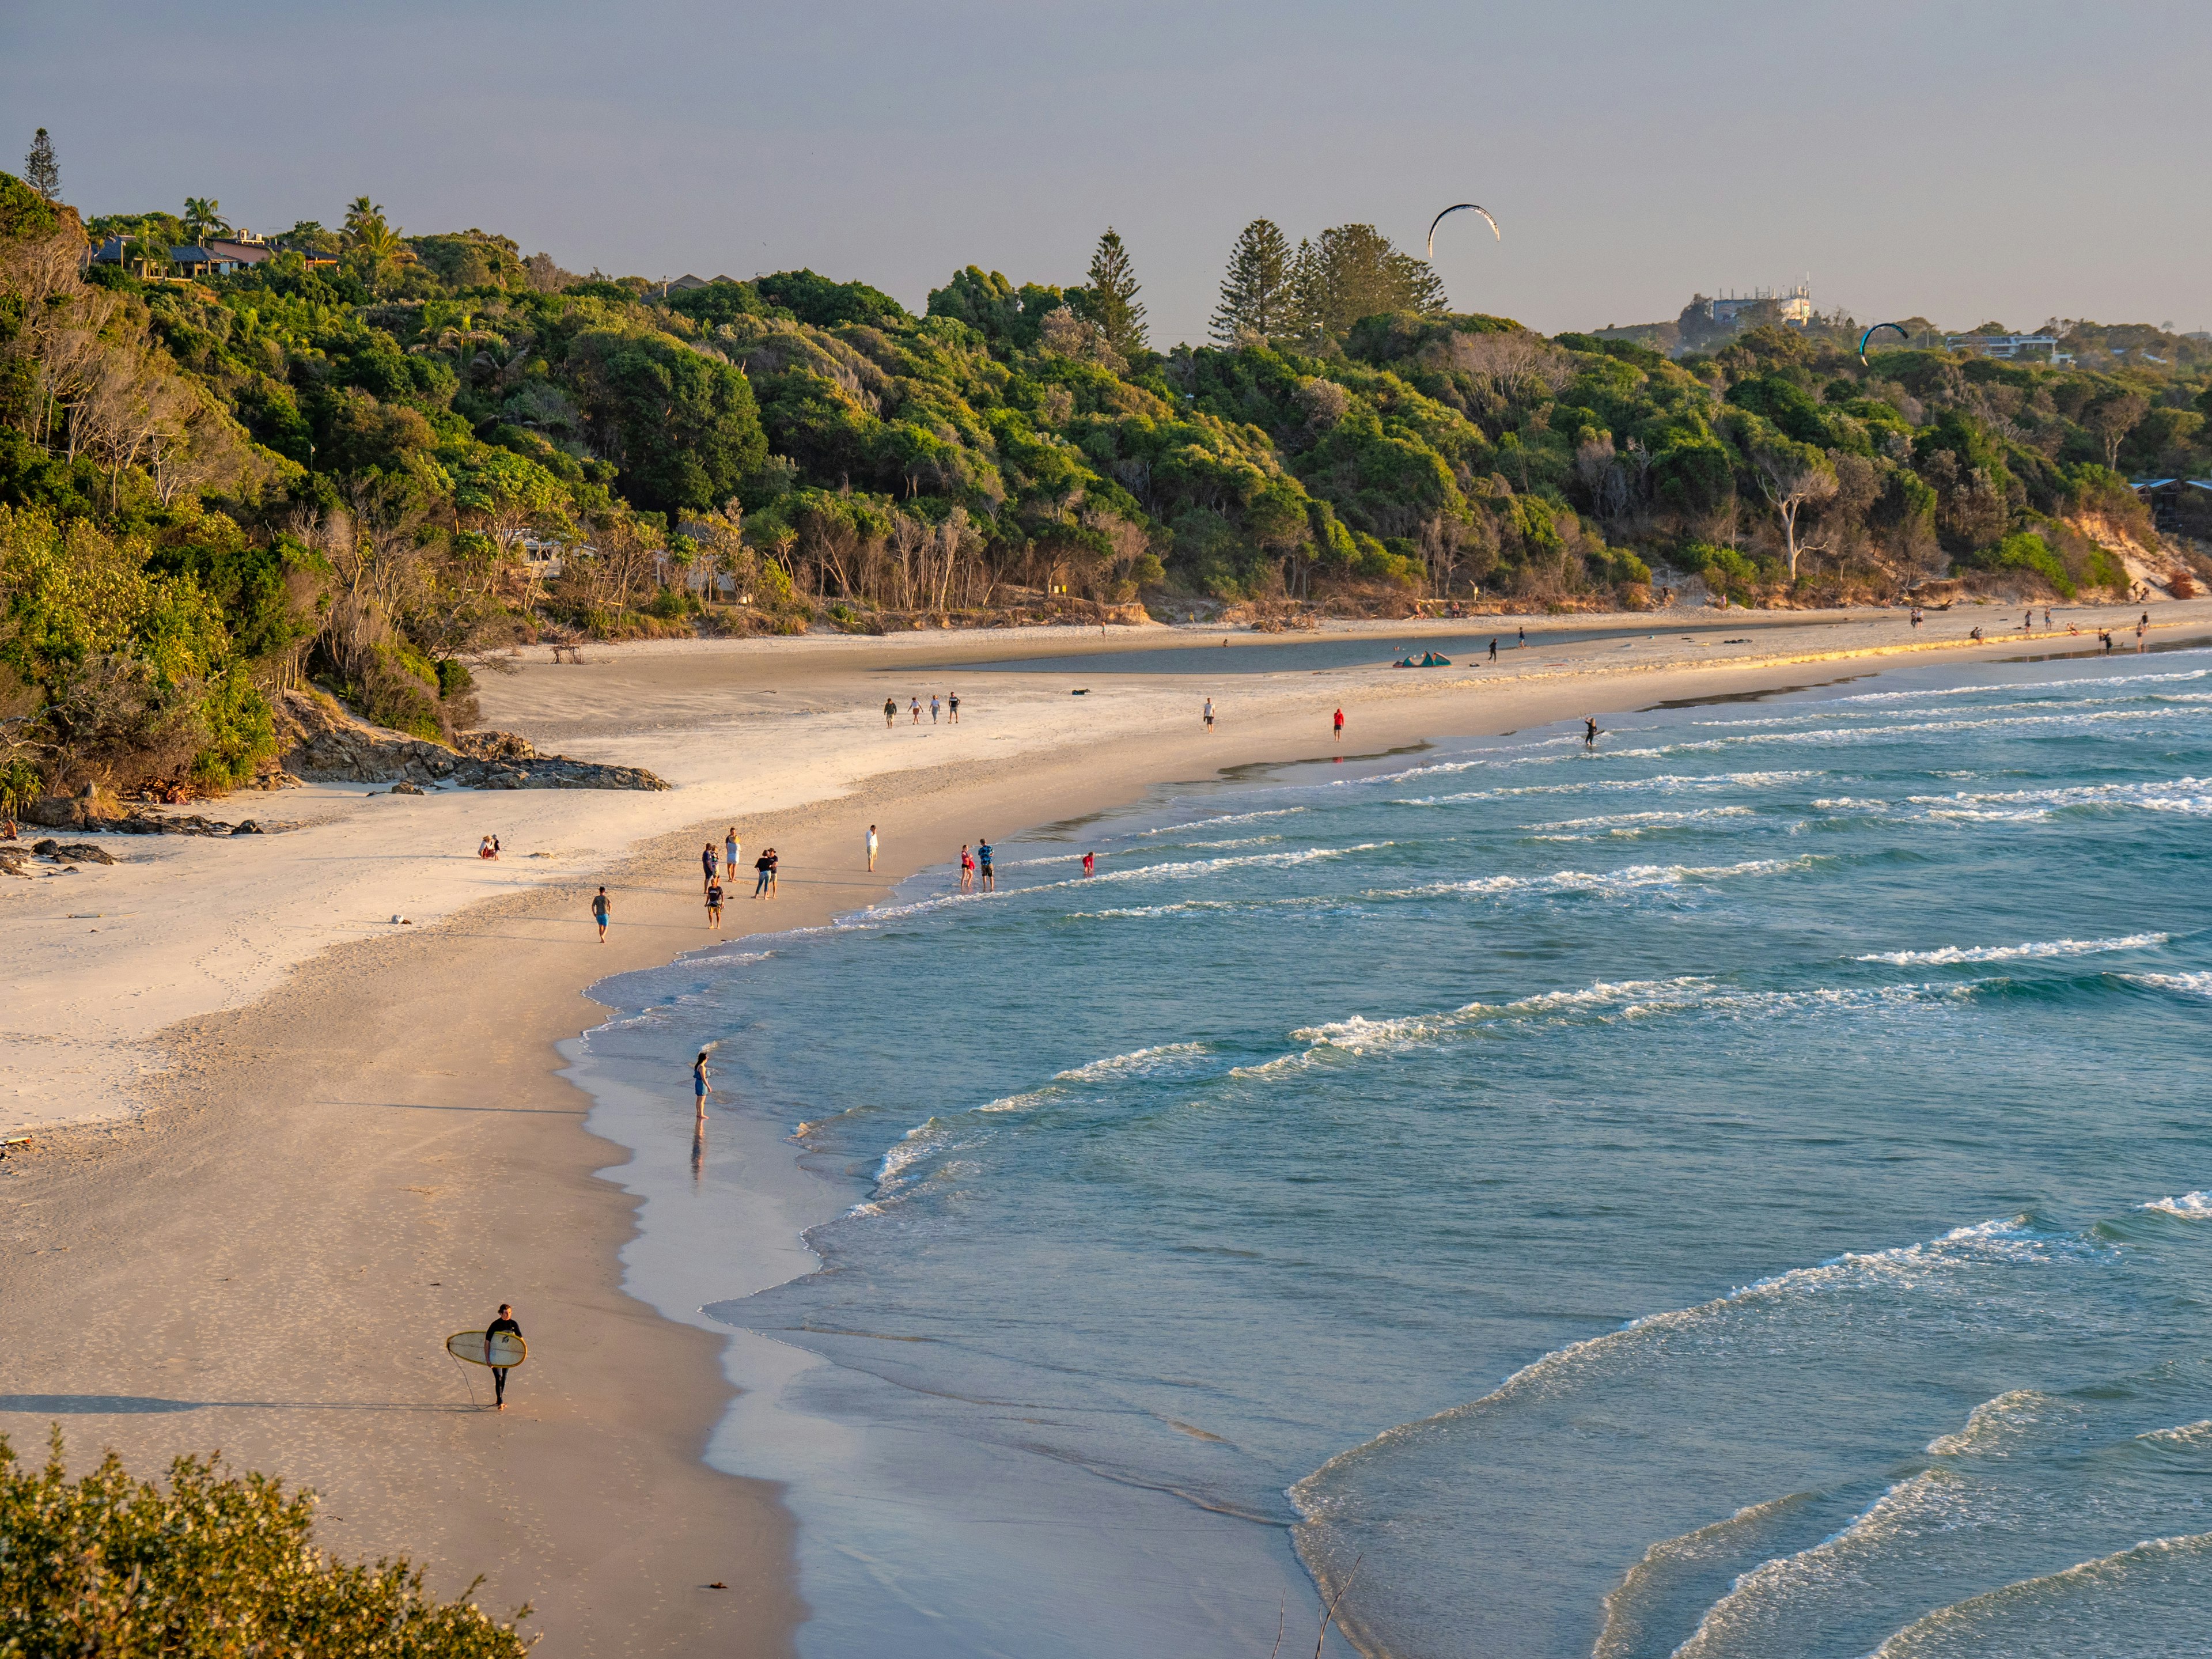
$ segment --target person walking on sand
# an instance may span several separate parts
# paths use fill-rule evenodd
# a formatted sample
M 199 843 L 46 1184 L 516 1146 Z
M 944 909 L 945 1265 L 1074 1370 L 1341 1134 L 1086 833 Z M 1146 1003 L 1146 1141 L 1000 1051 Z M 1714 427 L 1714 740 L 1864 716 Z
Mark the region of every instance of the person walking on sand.
M 938 694 L 933 693 L 929 704 L 932 725 L 939 723 L 940 699 Z
M 706 1098 L 710 1086 L 710 1078 L 708 1066 L 708 1051 L 702 1048 L 698 1054 L 692 1066 L 692 1077 L 696 1118 L 704 1119 Z
M 773 849 L 766 849 L 755 861 L 757 878 L 756 888 L 752 897 L 757 901 L 767 896 L 770 887 L 774 866 Z
M 1525 626 L 1518 626 L 1516 629 L 1518 648 L 1525 648 L 1526 642 Z
M 708 929 L 719 931 L 721 926 L 723 904 L 725 894 L 720 881 L 709 882 L 705 896 Z
M 875 870 L 878 849 L 878 838 L 877 826 L 872 823 L 868 829 L 866 838 L 866 848 L 868 871 L 872 873 Z
M 1498 660 L 1498 641 L 1494 638 L 1490 641 L 1487 661 L 1493 664 Z
M 921 720 L 921 703 L 918 697 L 911 698 L 912 724 L 918 726 Z
M 780 854 L 775 848 L 770 847 L 766 849 L 766 856 L 768 860 L 768 878 L 769 896 L 771 900 L 777 896 L 780 866 Z
M 964 843 L 960 848 L 958 890 L 964 893 L 973 891 L 975 877 L 975 861 L 968 844 Z
M 956 692 L 947 692 L 948 724 L 959 724 L 960 701 Z
M 895 698 L 887 696 L 884 705 L 884 709 L 887 730 L 895 724 L 896 710 Z
M 1091 878 L 1095 873 L 1095 852 L 1087 849 L 1082 856 L 1082 865 L 1083 873 L 1085 878 Z
M 716 849 L 711 842 L 703 845 L 701 858 L 702 871 L 702 890 L 714 884 L 718 867 Z
M 985 892 L 994 891 L 994 852 L 988 842 L 979 838 L 975 851 L 978 862 L 981 889 Z
M 2146 635 L 2148 624 L 2147 611 L 2139 621 L 2136 628 L 2136 648 L 2139 654 L 2146 651 Z
M 492 1338 L 500 1334 L 510 1334 L 519 1338 L 522 1335 L 519 1324 L 513 1317 L 512 1304 L 502 1303 L 499 1306 L 497 1317 L 487 1327 L 485 1333 L 485 1359 L 489 1365 L 492 1357 Z M 505 1389 L 511 1367 L 496 1365 L 493 1370 L 496 1411 L 503 1412 Z
M 1202 714 L 1203 723 L 1206 732 L 1210 735 L 1213 728 L 1215 717 L 1212 700 L 1209 697 L 1205 700 Z
M 1336 738 L 1340 740 L 1344 726 L 1345 720 L 1344 714 L 1340 707 L 1335 709 L 1334 716 L 1334 734 Z
M 592 913 L 597 926 L 599 942 L 605 942 L 611 908 L 611 902 L 605 887 L 601 884 L 592 902 Z

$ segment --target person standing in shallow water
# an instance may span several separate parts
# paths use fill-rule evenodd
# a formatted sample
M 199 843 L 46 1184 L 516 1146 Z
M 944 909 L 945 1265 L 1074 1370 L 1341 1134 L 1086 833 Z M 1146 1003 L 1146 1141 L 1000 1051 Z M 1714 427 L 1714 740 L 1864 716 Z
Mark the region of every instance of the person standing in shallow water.
M 702 1049 L 696 1056 L 692 1069 L 692 1075 L 696 1117 L 703 1119 L 705 1113 L 705 1101 L 711 1083 L 708 1066 L 708 1051 Z
M 988 892 L 995 891 L 993 849 L 988 842 L 979 838 L 975 851 L 979 869 L 981 890 Z
M 512 1316 L 512 1305 L 502 1303 L 498 1308 L 498 1316 L 486 1328 L 485 1356 L 488 1364 L 491 1357 L 491 1337 L 502 1333 L 511 1334 L 519 1338 L 522 1335 L 519 1324 Z M 505 1389 L 510 1367 L 493 1367 L 496 1410 L 503 1412 Z
M 975 877 L 975 861 L 968 844 L 963 843 L 959 856 L 959 891 L 969 892 L 973 890 Z

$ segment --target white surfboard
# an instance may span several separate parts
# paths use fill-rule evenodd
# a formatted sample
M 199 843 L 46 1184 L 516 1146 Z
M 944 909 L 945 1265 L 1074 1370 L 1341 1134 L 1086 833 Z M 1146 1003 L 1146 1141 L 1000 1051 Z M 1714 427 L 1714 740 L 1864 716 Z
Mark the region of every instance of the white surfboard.
M 459 1359 L 478 1364 L 503 1369 L 520 1364 L 527 1358 L 527 1344 L 518 1334 L 502 1331 L 490 1336 L 488 1358 L 486 1334 L 481 1330 L 456 1333 L 447 1340 L 447 1351 Z

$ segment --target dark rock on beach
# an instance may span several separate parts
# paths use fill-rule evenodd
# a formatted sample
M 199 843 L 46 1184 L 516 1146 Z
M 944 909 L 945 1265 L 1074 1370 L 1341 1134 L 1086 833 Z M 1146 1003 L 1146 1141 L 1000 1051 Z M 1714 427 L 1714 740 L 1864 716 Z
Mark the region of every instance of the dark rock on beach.
M 112 866 L 117 860 L 113 855 L 97 845 L 84 842 L 62 843 L 52 839 L 44 839 L 34 843 L 32 850 L 34 854 L 60 861 L 75 863 L 88 862 Z
M 453 785 L 486 789 L 564 788 L 665 790 L 672 786 L 647 770 L 540 755 L 517 734 L 492 732 L 464 732 L 451 748 L 360 721 L 325 696 L 295 690 L 278 698 L 278 730 L 286 771 L 313 781 Z

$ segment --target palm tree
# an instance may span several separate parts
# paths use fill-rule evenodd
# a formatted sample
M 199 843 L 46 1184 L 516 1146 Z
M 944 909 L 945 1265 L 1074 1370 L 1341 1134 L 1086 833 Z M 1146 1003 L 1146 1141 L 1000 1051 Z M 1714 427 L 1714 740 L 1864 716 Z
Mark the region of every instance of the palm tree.
M 408 247 L 400 231 L 388 224 L 382 207 L 364 197 L 357 198 L 349 207 L 346 222 L 346 240 L 350 247 L 376 262 L 407 263 L 414 258 L 413 251 Z
M 185 204 L 184 221 L 187 234 L 197 244 L 211 233 L 227 233 L 233 228 L 221 214 L 219 200 L 204 198 L 187 198 Z

